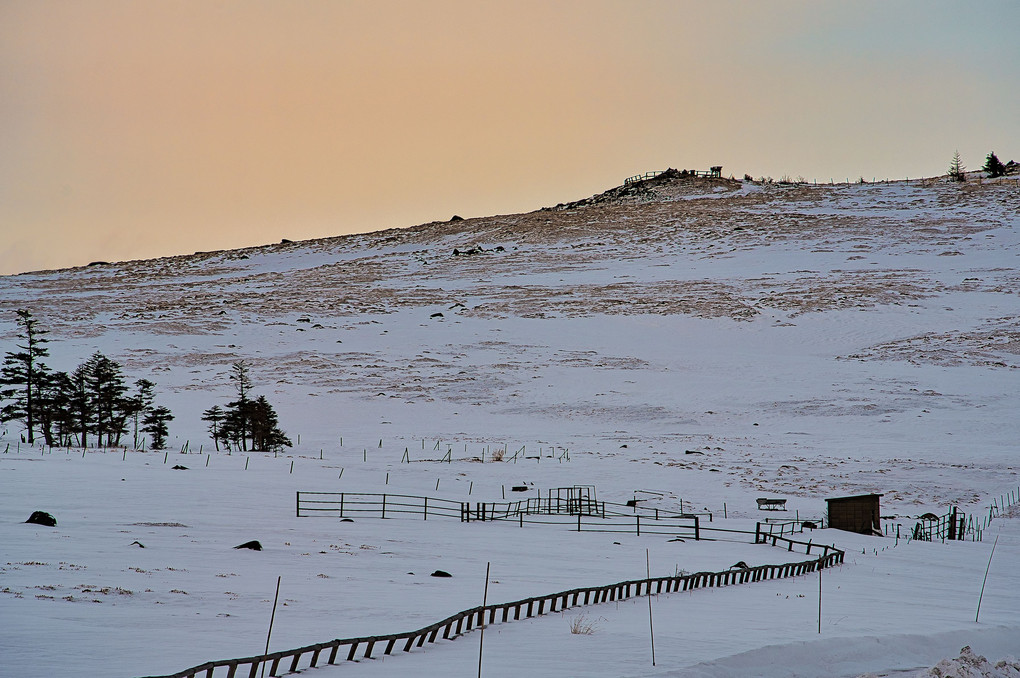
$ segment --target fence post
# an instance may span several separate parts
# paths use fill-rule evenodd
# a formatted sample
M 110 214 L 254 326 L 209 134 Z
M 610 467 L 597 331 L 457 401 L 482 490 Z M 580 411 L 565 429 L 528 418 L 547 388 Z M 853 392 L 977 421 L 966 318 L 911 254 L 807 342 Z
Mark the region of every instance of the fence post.
M 695 540 L 698 541 L 700 540 L 700 521 L 698 516 L 694 516 L 694 520 Z
M 344 493 L 340 493 L 340 518 L 343 518 L 344 508 Z
M 755 540 L 755 544 L 761 543 L 760 541 L 761 523 L 757 521 L 756 525 Z
M 428 498 L 428 496 L 424 497 L 424 520 L 427 520 L 428 499 Z
M 384 519 L 385 518 L 386 500 L 386 494 L 382 494 L 382 513 L 381 517 Z
M 300 517 L 300 496 L 301 492 L 297 490 L 296 495 L 296 517 Z
M 639 515 L 635 515 L 636 521 L 636 532 L 637 536 L 640 536 L 640 515 L 638 514 Z

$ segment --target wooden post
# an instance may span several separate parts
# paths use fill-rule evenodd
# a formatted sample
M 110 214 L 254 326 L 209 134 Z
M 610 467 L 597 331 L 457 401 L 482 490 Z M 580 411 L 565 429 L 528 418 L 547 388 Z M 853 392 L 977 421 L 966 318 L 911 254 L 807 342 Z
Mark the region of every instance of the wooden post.
M 382 513 L 381 517 L 384 519 L 385 518 L 386 500 L 386 494 L 382 494 L 382 507 L 381 509 Z
M 822 567 L 818 567 L 819 577 L 819 588 L 818 611 L 818 634 L 822 633 L 821 632 L 821 624 L 822 602 Z M 821 561 L 818 562 L 821 564 Z

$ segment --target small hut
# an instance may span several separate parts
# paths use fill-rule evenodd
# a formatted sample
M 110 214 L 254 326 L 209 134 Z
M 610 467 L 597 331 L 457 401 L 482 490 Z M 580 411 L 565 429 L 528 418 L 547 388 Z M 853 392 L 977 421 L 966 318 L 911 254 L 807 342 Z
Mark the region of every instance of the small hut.
M 864 534 L 881 534 L 879 503 L 880 494 L 868 494 L 855 496 L 827 499 L 829 527 Z

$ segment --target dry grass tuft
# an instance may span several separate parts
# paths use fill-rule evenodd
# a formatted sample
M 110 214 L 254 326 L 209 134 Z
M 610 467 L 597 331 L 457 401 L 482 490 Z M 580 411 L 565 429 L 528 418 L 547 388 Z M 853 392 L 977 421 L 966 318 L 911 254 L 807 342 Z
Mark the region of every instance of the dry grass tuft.
M 571 620 L 570 627 L 570 633 L 577 635 L 593 635 L 598 626 L 598 620 L 591 620 L 586 614 L 581 614 Z

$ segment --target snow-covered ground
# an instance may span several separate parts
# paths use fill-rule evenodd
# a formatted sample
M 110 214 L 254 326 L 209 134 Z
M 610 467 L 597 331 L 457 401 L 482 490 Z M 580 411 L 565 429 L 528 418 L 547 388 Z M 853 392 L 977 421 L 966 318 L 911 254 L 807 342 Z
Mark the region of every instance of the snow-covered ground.
M 283 579 L 271 649 L 417 628 L 481 602 L 486 563 L 492 563 L 489 602 L 643 577 L 648 548 L 653 575 L 790 561 L 798 555 L 748 541 L 669 541 L 668 536 L 577 532 L 554 526 L 359 517 L 352 523 L 294 516 L 296 490 L 383 492 L 475 501 L 499 500 L 513 485 L 528 484 L 536 493 L 574 484 L 595 485 L 600 499 L 623 502 L 643 489 L 663 493 L 652 505 L 712 512 L 714 526 L 754 530 L 758 496 L 785 497 L 790 517 L 821 517 L 828 497 L 880 492 L 887 527 L 909 530 L 921 512 L 944 513 L 950 503 L 979 518 L 1018 485 L 1020 326 L 1020 193 L 1011 185 L 890 184 L 825 187 L 690 186 L 673 182 L 579 206 L 311 242 L 0 278 L 3 309 L 29 308 L 51 332 L 51 367 L 68 370 L 97 349 L 158 384 L 157 399 L 174 410 L 170 453 L 29 449 L 11 424 L 0 442 L 0 517 L 0 676 L 151 675 L 263 650 L 277 575 Z M 1020 652 L 1020 521 L 1014 513 L 995 518 L 981 542 L 925 543 L 820 530 L 809 537 L 847 550 L 846 564 L 824 572 L 820 635 L 817 576 L 658 596 L 653 601 L 657 666 L 650 666 L 647 601 L 641 598 L 492 627 L 485 634 L 483 675 L 688 676 L 840 676 L 922 669 L 969 646 L 992 660 Z M 250 362 L 257 392 L 269 396 L 295 446 L 284 455 L 210 452 L 199 413 L 231 396 L 226 371 L 239 358 Z M 391 657 L 307 672 L 313 675 L 444 675 L 477 671 L 477 633 Z M 978 623 L 973 618 L 994 537 L 999 536 Z M 53 513 L 56 529 L 22 524 L 34 509 Z M 596 623 L 593 635 L 570 634 L 569 623 L 581 613 Z M 490 460 L 495 448 L 526 449 L 516 463 Z M 8 351 L 16 329 L 9 311 L 0 326 Z M 263 543 L 262 553 L 231 548 L 253 538 Z M 477 243 L 486 252 L 453 257 Z

